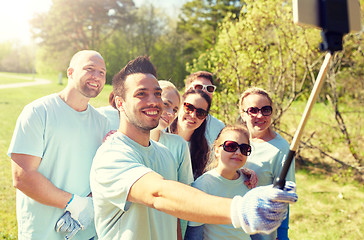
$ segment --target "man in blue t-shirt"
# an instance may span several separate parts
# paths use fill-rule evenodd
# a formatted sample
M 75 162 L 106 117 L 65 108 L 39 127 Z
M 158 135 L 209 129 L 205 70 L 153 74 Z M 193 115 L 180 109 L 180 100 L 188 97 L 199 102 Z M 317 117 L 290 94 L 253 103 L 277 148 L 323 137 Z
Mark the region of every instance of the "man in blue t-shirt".
M 177 163 L 166 147 L 150 139 L 150 130 L 158 126 L 163 104 L 161 97 L 161 89 L 156 78 L 156 70 L 147 57 L 138 57 L 127 64 L 113 79 L 114 102 L 120 114 L 120 122 L 118 131 L 109 137 L 96 153 L 90 175 L 90 180 L 95 208 L 95 221 L 96 229 L 99 239 L 138 239 L 177 239 L 177 218 L 198 222 L 216 224 L 233 224 L 236 228 L 241 227 L 249 234 L 257 232 L 269 233 L 278 227 L 286 213 L 287 205 L 296 201 L 297 197 L 293 189 L 285 190 L 275 189 L 271 186 L 256 188 L 248 192 L 244 197 L 236 196 L 232 199 L 213 196 L 187 185 L 177 182 Z
M 90 98 L 96 97 L 104 87 L 106 71 L 104 60 L 98 52 L 89 50 L 79 51 L 74 55 L 67 70 L 68 83 L 65 89 L 60 92 L 40 98 L 25 106 L 17 121 L 8 152 L 12 165 L 13 182 L 16 189 L 16 202 L 19 239 L 42 239 L 63 240 L 65 237 L 84 240 L 94 238 L 96 234 L 93 222 L 93 207 L 92 200 L 89 196 L 91 191 L 89 177 L 92 161 L 97 149 L 101 145 L 103 137 L 109 130 L 107 119 L 93 108 L 89 103 Z M 64 221 L 57 226 L 58 221 L 65 212 L 68 217 L 66 226 Z

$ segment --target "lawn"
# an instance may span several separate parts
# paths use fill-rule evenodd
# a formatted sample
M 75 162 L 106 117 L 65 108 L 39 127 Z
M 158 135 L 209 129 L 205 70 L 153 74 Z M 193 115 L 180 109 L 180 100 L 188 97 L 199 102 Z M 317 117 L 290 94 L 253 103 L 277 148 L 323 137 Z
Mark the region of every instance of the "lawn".
M 352 180 L 349 170 L 346 175 L 339 178 L 325 173 L 324 168 L 318 171 L 318 167 L 310 165 L 310 169 L 303 166 L 297 166 L 296 179 L 299 198 L 298 202 L 290 207 L 290 238 L 302 240 L 309 239 L 364 239 L 364 186 Z M 66 86 L 57 84 L 57 77 L 52 77 L 53 84 L 43 85 L 13 89 L 0 89 L 0 178 L 0 239 L 17 239 L 17 229 L 15 207 L 15 190 L 12 186 L 11 169 L 9 157 L 6 155 L 17 117 L 25 105 L 38 98 L 61 90 Z M 97 107 L 107 105 L 108 103 L 108 96 L 111 90 L 111 86 L 106 86 L 101 94 L 95 99 L 91 99 L 91 104 Z M 320 111 L 312 113 L 312 115 L 319 114 Z M 46 78 L 43 75 L 38 77 Z

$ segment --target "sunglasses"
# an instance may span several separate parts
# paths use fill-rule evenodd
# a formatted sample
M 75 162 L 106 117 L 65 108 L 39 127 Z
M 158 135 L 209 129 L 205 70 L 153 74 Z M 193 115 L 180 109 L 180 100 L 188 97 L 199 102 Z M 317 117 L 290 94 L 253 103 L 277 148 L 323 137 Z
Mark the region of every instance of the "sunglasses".
M 208 115 L 208 112 L 205 110 L 201 108 L 197 108 L 193 105 L 189 103 L 185 102 L 184 101 L 183 108 L 183 109 L 185 113 L 191 115 L 195 110 L 196 112 L 196 116 L 197 118 L 202 120 L 203 119 Z
M 257 115 L 259 112 L 260 111 L 263 116 L 270 116 L 272 113 L 272 107 L 270 106 L 264 106 L 261 108 L 254 107 L 250 107 L 246 110 L 242 110 L 245 112 L 249 114 L 250 115 Z
M 235 152 L 239 147 L 240 149 L 240 151 L 243 155 L 248 156 L 251 154 L 251 146 L 249 144 L 245 144 L 245 143 L 239 145 L 237 142 L 233 141 L 225 141 L 224 143 L 219 146 L 222 146 L 224 150 L 224 151 L 229 152 Z
M 212 93 L 215 91 L 216 87 L 217 86 L 211 85 L 197 84 L 193 84 L 193 88 L 196 90 L 204 90 L 204 88 L 207 92 Z

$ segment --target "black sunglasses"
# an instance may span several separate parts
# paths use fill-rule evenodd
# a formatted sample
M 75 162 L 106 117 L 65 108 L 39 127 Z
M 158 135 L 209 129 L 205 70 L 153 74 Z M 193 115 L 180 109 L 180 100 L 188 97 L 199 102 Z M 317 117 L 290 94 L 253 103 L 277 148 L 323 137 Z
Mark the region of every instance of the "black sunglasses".
M 254 107 L 250 107 L 246 110 L 242 110 L 245 112 L 251 115 L 257 115 L 259 112 L 260 111 L 263 116 L 270 116 L 272 114 L 272 110 L 273 110 L 271 106 L 264 106 L 261 108 Z
M 197 118 L 202 120 L 203 119 L 208 115 L 208 112 L 205 110 L 201 108 L 197 108 L 193 105 L 189 103 L 185 102 L 184 103 L 183 108 L 185 113 L 190 114 L 192 114 L 195 110 L 196 112 L 196 116 Z
M 211 85 L 197 84 L 193 84 L 193 88 L 196 90 L 201 90 L 206 89 L 207 92 L 212 93 L 215 91 L 216 87 L 215 85 Z
M 233 141 L 225 141 L 224 143 L 219 146 L 223 146 L 223 149 L 227 152 L 235 152 L 239 147 L 240 149 L 240 151 L 243 155 L 248 156 L 251 154 L 251 146 L 249 144 L 245 144 L 245 143 L 239 145 L 237 142 Z

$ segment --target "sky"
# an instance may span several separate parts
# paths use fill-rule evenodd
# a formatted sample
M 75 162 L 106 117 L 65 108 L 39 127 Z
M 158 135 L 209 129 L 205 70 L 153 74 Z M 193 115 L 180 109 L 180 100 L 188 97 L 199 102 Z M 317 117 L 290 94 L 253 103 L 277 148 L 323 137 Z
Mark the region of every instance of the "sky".
M 11 41 L 15 41 L 21 44 L 31 44 L 31 36 L 29 28 L 29 20 L 33 17 L 35 13 L 39 13 L 48 11 L 51 5 L 51 0 L 0 0 L 0 42 Z M 175 15 L 176 16 L 179 12 L 175 9 L 179 9 L 187 0 L 133 0 L 137 7 L 141 4 L 146 3 L 152 3 L 156 7 L 161 7 L 167 10 L 167 11 L 171 16 Z

